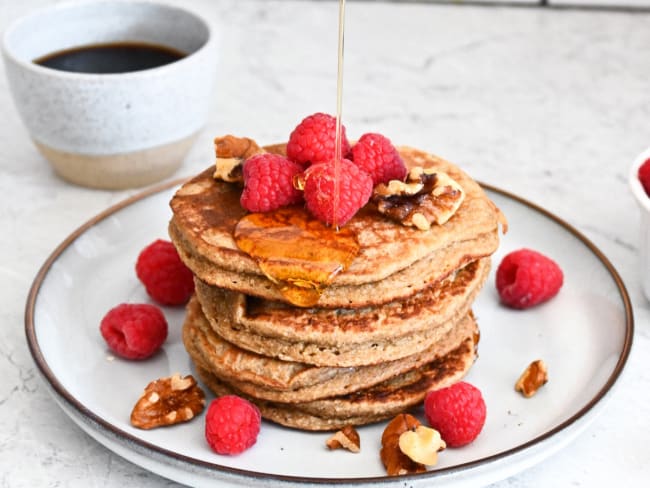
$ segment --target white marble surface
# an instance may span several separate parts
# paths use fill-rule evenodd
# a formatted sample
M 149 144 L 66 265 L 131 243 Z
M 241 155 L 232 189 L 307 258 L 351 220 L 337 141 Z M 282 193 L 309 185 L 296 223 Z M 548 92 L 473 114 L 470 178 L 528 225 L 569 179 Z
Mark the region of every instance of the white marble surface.
M 493 486 L 501 487 L 645 486 L 650 476 L 650 374 L 650 306 L 641 293 L 638 260 L 638 211 L 625 183 L 633 157 L 650 144 L 650 55 L 650 14 L 527 8 L 348 2 L 346 44 L 344 119 L 349 135 L 378 130 L 400 143 L 426 148 L 458 163 L 478 179 L 515 192 L 557 214 L 584 233 L 609 257 L 624 279 L 633 303 L 636 323 L 635 344 L 625 372 L 603 414 L 567 448 L 533 468 Z M 135 192 L 103 192 L 74 187 L 58 179 L 32 145 L 11 102 L 3 71 L 0 76 L 0 272 L 0 487 L 147 487 L 176 485 L 120 458 L 84 434 L 56 407 L 36 373 L 23 333 L 23 309 L 29 286 L 42 262 L 69 233 L 101 210 Z M 212 163 L 211 137 L 228 132 L 251 135 L 263 144 L 284 139 L 302 115 L 335 109 L 336 33 L 337 4 L 333 2 L 185 1 L 221 26 L 224 46 L 218 88 L 209 124 L 178 174 L 187 176 Z M 0 30 L 13 19 L 49 2 L 45 0 L 4 1 L 0 2 Z

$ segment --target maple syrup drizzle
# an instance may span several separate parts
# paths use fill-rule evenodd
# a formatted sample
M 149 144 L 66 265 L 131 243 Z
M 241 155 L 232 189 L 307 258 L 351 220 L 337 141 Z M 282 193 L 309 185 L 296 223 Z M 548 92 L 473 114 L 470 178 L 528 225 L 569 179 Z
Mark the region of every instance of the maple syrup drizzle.
M 264 274 L 272 281 L 277 284 L 281 293 L 288 301 L 296 306 L 309 307 L 317 303 L 324 289 L 332 282 L 336 275 L 348 267 L 360 250 L 355 233 L 345 228 L 337 231 L 312 217 L 304 208 L 294 206 L 285 207 L 266 213 L 254 213 L 244 216 L 235 227 L 234 236 L 237 246 L 255 260 Z
M 342 124 L 341 120 L 342 116 L 343 74 L 344 36 L 345 4 L 345 0 L 339 0 L 338 52 L 337 75 L 337 90 L 336 123 L 335 153 L 334 162 L 334 196 L 333 207 L 334 213 L 333 224 L 333 228 L 338 230 L 338 213 L 340 197 L 340 177 L 342 154 Z
M 244 216 L 235 227 L 234 238 L 237 246 L 255 260 L 265 276 L 277 285 L 282 295 L 293 305 L 307 307 L 316 305 L 324 289 L 331 284 L 336 275 L 349 267 L 360 250 L 356 235 L 348 228 L 339 229 L 337 218 L 340 198 L 340 182 L 342 154 L 342 98 L 345 0 L 339 0 L 339 14 L 336 131 L 334 165 L 334 199 L 332 203 L 334 211 L 333 225 L 329 227 L 311 216 L 303 207 L 286 207 L 267 213 L 254 213 Z

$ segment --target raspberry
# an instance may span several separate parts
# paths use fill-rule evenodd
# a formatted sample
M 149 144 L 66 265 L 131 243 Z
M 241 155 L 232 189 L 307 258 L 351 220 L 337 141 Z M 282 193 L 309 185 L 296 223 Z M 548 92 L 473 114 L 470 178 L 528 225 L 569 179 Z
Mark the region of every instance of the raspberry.
M 404 180 L 407 173 L 406 167 L 398 152 L 389 139 L 380 134 L 370 133 L 363 135 L 352 148 L 352 161 L 371 175 L 373 180 L 373 186 L 382 183 L 386 183 L 393 179 L 400 180 Z
M 650 159 L 647 159 L 639 168 L 638 173 L 638 177 L 647 195 L 650 196 Z
M 563 274 L 561 269 L 554 261 L 538 252 L 528 249 L 520 249 L 505 256 L 499 265 L 496 274 L 496 287 L 502 302 L 509 307 L 517 309 L 525 309 L 549 300 L 558 293 L 563 283 Z
M 345 224 L 361 208 L 368 202 L 373 189 L 372 178 L 364 171 L 347 159 L 342 159 L 340 168 L 338 208 L 335 215 L 334 201 L 335 193 L 335 167 L 333 163 L 322 163 L 310 166 L 305 172 L 304 195 L 307 208 L 316 218 L 329 225 L 339 226 Z
M 293 177 L 304 170 L 302 166 L 282 156 L 275 154 L 267 153 L 253 156 L 246 161 L 243 168 L 244 184 L 244 189 L 241 195 L 240 202 L 245 209 L 252 212 L 267 212 L 283 206 L 302 202 L 302 193 L 293 187 Z
M 171 242 L 158 239 L 143 249 L 139 255 L 136 264 L 136 273 L 150 297 L 160 304 L 165 305 L 180 305 L 186 303 L 194 291 L 194 285 L 192 273 L 181 260 L 175 247 Z
M 226 395 L 213 400 L 207 409 L 205 428 L 205 437 L 211 448 L 218 454 L 238 454 L 251 447 L 256 442 L 261 423 L 261 416 L 257 407 L 248 401 L 235 395 Z
M 336 118 L 330 115 L 322 113 L 316 113 L 303 119 L 290 135 L 286 148 L 287 155 L 289 159 L 305 166 L 332 160 L 335 156 L 336 122 Z M 345 134 L 345 127 L 341 126 L 341 153 L 344 158 L 350 151 L 350 146 Z
M 121 357 L 138 360 L 147 358 L 154 354 L 161 346 L 167 338 L 168 326 L 162 311 L 156 306 L 148 304 L 128 304 L 124 303 L 117 306 L 108 311 L 101 321 L 100 326 L 100 332 L 111 350 Z
M 448 447 L 459 447 L 470 443 L 479 435 L 485 422 L 486 414 L 486 406 L 480 390 L 467 382 L 460 382 L 448 387 L 429 392 L 425 398 L 424 406 L 425 410 L 425 415 L 430 426 L 438 431 Z

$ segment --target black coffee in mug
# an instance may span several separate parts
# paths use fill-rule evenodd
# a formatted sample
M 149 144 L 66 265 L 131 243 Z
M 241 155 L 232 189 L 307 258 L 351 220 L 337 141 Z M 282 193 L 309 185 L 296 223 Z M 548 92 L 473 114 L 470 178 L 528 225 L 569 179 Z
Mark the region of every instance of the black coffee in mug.
M 37 58 L 33 62 L 39 65 L 58 70 L 80 73 L 109 74 L 131 72 L 154 68 L 168 64 L 183 58 L 187 54 L 175 49 L 162 45 L 139 42 L 114 42 L 116 43 L 98 44 L 77 47 L 59 51 Z

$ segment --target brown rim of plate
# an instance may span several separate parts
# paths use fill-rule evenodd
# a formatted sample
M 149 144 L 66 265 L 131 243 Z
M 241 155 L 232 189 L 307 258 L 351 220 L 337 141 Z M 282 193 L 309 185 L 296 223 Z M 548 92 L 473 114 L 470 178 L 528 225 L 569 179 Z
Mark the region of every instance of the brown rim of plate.
M 184 183 L 189 177 L 162 183 L 130 197 L 106 209 L 79 227 L 57 246 L 38 271 L 30 288 L 25 307 L 25 332 L 30 352 L 43 378 L 47 381 L 49 388 L 69 407 L 81 414 L 86 425 L 101 429 L 100 434 L 122 444 L 127 449 L 132 449 L 139 455 L 178 465 L 188 463 L 195 472 L 200 471 L 205 475 L 217 479 L 214 474 L 215 469 L 231 477 L 262 480 L 284 481 L 294 483 L 332 485 L 373 483 L 378 484 L 395 484 L 396 477 L 383 476 L 348 478 L 328 478 L 272 474 L 240 469 L 200 460 L 154 445 L 118 428 L 91 411 L 63 387 L 49 367 L 39 346 L 35 331 L 34 316 L 36 300 L 41 286 L 55 261 L 79 236 L 98 223 L 122 209 L 148 197 Z M 634 331 L 633 309 L 627 290 L 619 274 L 608 259 L 586 236 L 562 219 L 541 207 L 514 194 L 490 185 L 479 182 L 482 188 L 510 199 L 533 210 L 561 226 L 585 245 L 599 260 L 611 276 L 620 294 L 625 314 L 625 340 L 614 370 L 603 386 L 592 399 L 572 416 L 544 433 L 522 444 L 495 454 L 465 463 L 414 475 L 400 476 L 399 481 L 430 479 L 435 482 L 436 476 L 462 471 L 507 458 L 537 446 L 581 419 L 606 396 L 622 373 L 631 350 Z

